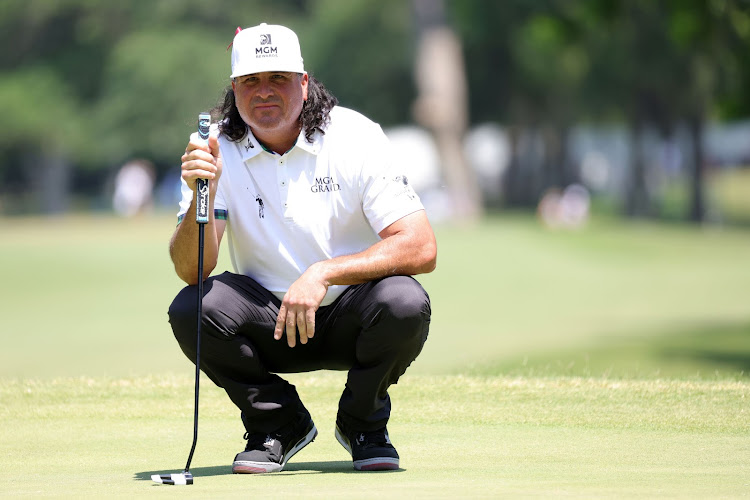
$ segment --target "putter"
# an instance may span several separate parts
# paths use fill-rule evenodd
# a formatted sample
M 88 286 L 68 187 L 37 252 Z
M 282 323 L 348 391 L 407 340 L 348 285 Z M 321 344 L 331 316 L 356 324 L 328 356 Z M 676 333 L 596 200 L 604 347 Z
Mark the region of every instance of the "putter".
M 201 333 L 203 286 L 204 235 L 204 226 L 208 222 L 209 188 L 207 179 L 198 179 L 196 193 L 196 222 L 198 226 L 198 250 L 197 317 L 197 338 L 195 371 L 194 420 L 193 439 L 189 455 L 183 472 L 174 474 L 151 475 L 151 479 L 156 483 L 171 485 L 193 485 L 193 475 L 189 470 L 197 443 L 198 431 L 200 364 Z M 210 122 L 210 114 L 202 112 L 199 116 L 199 125 L 198 130 L 200 138 L 207 142 L 209 134 Z

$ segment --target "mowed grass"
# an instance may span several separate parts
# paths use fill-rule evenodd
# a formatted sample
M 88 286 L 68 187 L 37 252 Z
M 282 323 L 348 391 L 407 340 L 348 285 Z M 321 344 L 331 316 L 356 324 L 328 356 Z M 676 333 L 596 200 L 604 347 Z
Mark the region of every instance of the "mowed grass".
M 429 371 L 496 373 L 534 373 L 638 377 L 691 377 L 748 375 L 750 364 L 750 241 L 750 231 L 603 220 L 595 220 L 582 231 L 547 231 L 528 217 L 492 218 L 480 226 L 439 232 L 439 270 L 421 279 L 433 296 L 433 334 L 421 367 Z
M 400 471 L 367 474 L 353 472 L 349 458 L 332 436 L 336 405 L 344 380 L 343 374 L 325 373 L 291 376 L 321 431 L 315 442 L 294 457 L 283 473 L 260 476 L 232 475 L 229 463 L 242 444 L 237 414 L 218 389 L 207 385 L 202 396 L 199 442 L 192 469 L 196 478 L 194 486 L 177 488 L 151 484 L 150 474 L 180 471 L 184 464 L 192 435 L 192 380 L 188 375 L 114 379 L 98 378 L 54 379 L 50 381 L 3 381 L 0 386 L 3 451 L 0 455 L 0 483 L 3 496 L 49 497 L 186 498 L 399 498 L 608 497 L 654 497 L 701 498 L 738 497 L 750 494 L 747 460 L 750 455 L 748 400 L 750 388 L 746 382 L 722 381 L 612 380 L 587 378 L 488 377 L 408 375 L 391 391 L 395 410 L 389 429 L 402 457 Z
M 193 369 L 173 340 L 166 316 L 167 305 L 183 285 L 173 274 L 166 249 L 175 221 L 171 215 L 129 220 L 83 216 L 50 219 L 3 219 L 4 234 L 0 241 L 3 281 L 0 298 L 0 497 L 190 497 L 353 498 L 558 496 L 591 497 L 737 497 L 750 495 L 750 419 L 748 413 L 750 350 L 750 232 L 725 228 L 702 228 L 595 220 L 581 232 L 547 231 L 528 216 L 491 217 L 474 227 L 437 227 L 440 254 L 437 272 L 419 278 L 432 297 L 433 315 L 430 337 L 421 356 L 391 392 L 395 409 L 389 429 L 402 457 L 402 471 L 358 475 L 332 434 L 336 405 L 345 380 L 343 373 L 317 373 L 291 376 L 322 434 L 279 474 L 259 477 L 232 476 L 228 464 L 242 445 L 237 409 L 203 376 L 199 444 L 193 464 L 197 484 L 184 489 L 150 485 L 149 474 L 182 470 L 192 437 Z M 225 254 L 220 268 L 229 267 Z
M 544 230 L 532 217 L 492 217 L 475 227 L 437 227 L 439 250 L 437 271 L 419 278 L 432 298 L 433 310 L 430 338 L 411 370 L 417 373 L 527 373 L 530 368 L 545 374 L 642 377 L 719 377 L 747 376 L 750 359 L 750 231 L 594 220 L 585 230 L 570 232 Z M 4 282 L 0 292 L 0 377 L 131 376 L 191 370 L 172 337 L 166 312 L 170 302 L 183 285 L 173 272 L 166 245 L 176 223 L 173 215 L 129 220 L 106 217 L 79 217 L 52 219 L 4 219 L 0 250 Z M 230 268 L 225 252 L 219 270 Z

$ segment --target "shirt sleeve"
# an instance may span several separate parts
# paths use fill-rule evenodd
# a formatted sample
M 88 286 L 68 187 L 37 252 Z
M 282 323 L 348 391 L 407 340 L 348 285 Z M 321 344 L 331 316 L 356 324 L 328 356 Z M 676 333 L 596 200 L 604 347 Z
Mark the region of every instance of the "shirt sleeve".
M 179 209 L 177 215 L 179 224 L 183 220 L 192 201 L 194 194 L 192 190 L 188 186 L 184 179 L 180 179 L 181 185 L 181 199 L 179 203 Z
M 374 231 L 379 233 L 394 222 L 412 213 L 424 209 L 420 199 L 409 182 L 405 166 L 399 163 L 395 157 L 390 143 L 380 127 L 375 124 L 375 130 L 370 134 L 369 141 L 368 154 L 363 163 L 360 183 L 362 204 L 365 215 Z

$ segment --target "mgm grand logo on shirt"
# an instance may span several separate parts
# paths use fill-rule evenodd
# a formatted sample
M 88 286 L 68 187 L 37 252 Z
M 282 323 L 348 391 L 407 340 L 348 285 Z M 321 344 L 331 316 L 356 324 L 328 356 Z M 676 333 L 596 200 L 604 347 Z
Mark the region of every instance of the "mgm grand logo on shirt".
M 334 181 L 332 177 L 326 177 L 315 178 L 315 183 L 311 187 L 311 192 L 316 193 L 335 192 L 341 189 L 339 184 Z

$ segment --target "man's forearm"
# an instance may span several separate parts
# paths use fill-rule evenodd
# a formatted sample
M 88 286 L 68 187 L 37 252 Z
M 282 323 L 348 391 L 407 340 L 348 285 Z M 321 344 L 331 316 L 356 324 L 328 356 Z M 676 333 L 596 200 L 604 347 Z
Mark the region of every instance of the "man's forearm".
M 434 236 L 428 224 L 421 224 L 416 227 L 408 227 L 401 231 L 396 231 L 362 252 L 356 254 L 338 257 L 314 264 L 309 271 L 317 273 L 326 285 L 347 285 L 358 284 L 393 275 L 413 275 L 431 272 L 435 269 L 437 252 Z
M 195 213 L 195 201 L 193 201 L 184 218 L 175 231 L 170 242 L 170 256 L 173 262 L 177 275 L 188 284 L 195 285 L 198 281 L 198 225 L 190 215 Z M 216 228 L 216 223 L 213 212 L 213 203 L 210 203 L 209 220 L 204 229 L 204 255 L 203 278 L 207 278 L 216 266 L 218 259 L 218 249 L 219 245 Z
M 409 252 L 402 252 L 392 247 L 399 245 L 394 241 L 382 241 L 365 251 L 354 255 L 343 256 L 320 262 L 314 265 L 327 285 L 350 285 L 363 283 L 388 276 L 397 275 L 413 275 L 430 272 L 435 268 L 434 260 L 428 257 L 422 258 Z

